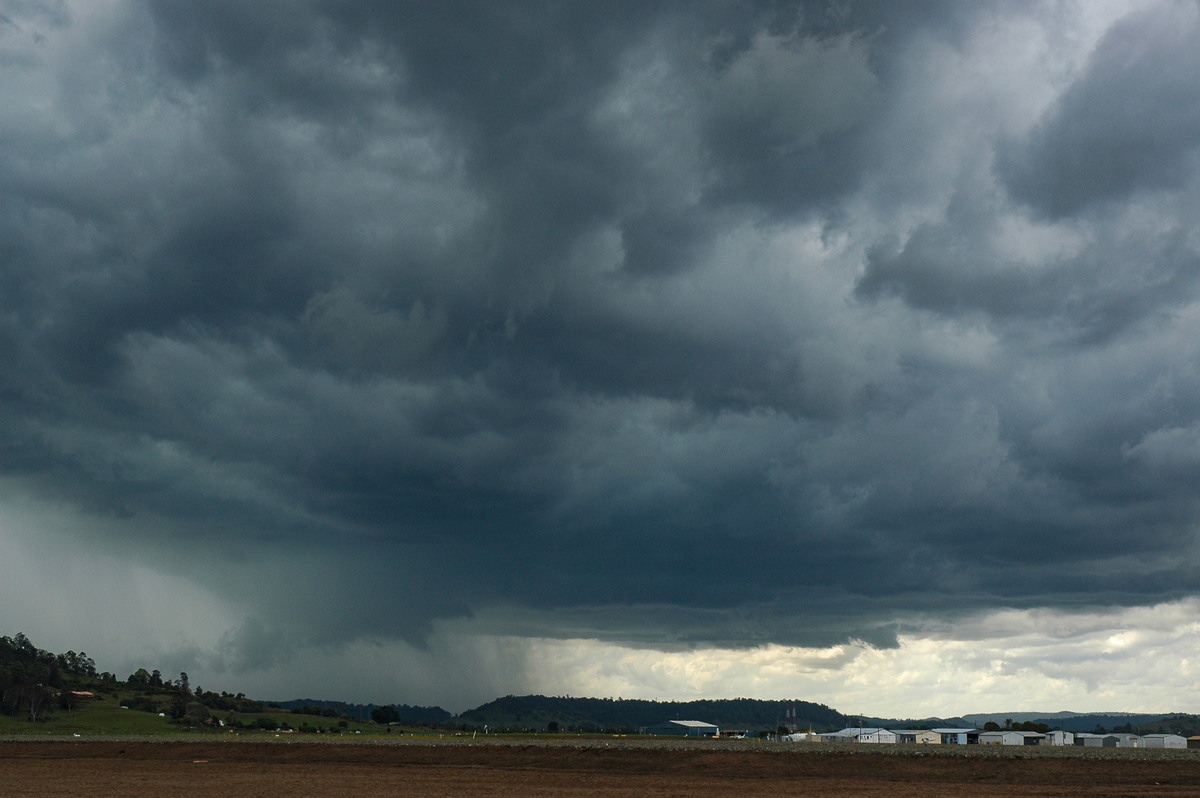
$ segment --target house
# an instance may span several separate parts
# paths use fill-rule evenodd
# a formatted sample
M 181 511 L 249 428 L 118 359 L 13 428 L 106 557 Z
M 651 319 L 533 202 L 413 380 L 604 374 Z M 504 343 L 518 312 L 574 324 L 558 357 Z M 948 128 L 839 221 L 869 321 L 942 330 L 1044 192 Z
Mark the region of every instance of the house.
M 942 741 L 941 735 L 934 731 L 930 730 L 896 730 L 895 733 L 898 743 L 917 744 L 940 744 Z
M 1143 744 L 1145 748 L 1162 748 L 1183 749 L 1188 747 L 1188 739 L 1176 734 L 1162 733 L 1155 733 L 1143 735 Z
M 940 735 L 942 744 L 977 744 L 979 741 L 980 731 L 975 729 L 955 728 L 939 728 L 931 730 Z
M 721 731 L 715 724 L 693 720 L 671 720 L 646 728 L 647 734 L 696 737 L 718 737 Z
M 1038 732 L 1006 730 L 980 733 L 978 740 L 980 744 L 994 744 L 1018 746 L 1025 746 L 1040 745 L 1046 736 Z

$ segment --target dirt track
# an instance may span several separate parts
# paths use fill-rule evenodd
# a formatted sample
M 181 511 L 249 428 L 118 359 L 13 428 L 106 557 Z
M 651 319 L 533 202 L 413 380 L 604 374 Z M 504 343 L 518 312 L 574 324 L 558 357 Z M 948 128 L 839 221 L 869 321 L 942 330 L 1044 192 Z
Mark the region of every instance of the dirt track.
M 1136 796 L 1200 796 L 1200 752 L 1181 752 L 1184 756 L 1089 757 L 920 751 L 883 753 L 830 751 L 810 745 L 753 750 L 689 746 L 591 743 L 572 745 L 510 744 L 349 744 L 234 742 L 0 742 L 0 796 L 248 796 L 399 795 L 430 796 L 776 796 L 789 794 L 826 797 L 877 794 L 898 798 L 1053 796 L 1131 797 Z

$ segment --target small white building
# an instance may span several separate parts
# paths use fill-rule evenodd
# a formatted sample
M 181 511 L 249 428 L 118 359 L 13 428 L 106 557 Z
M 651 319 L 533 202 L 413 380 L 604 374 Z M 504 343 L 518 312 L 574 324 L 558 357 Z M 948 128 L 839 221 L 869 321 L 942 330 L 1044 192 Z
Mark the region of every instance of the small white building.
M 1145 748 L 1160 748 L 1183 749 L 1187 748 L 1188 739 L 1180 735 L 1164 733 L 1142 735 L 1143 743 Z
M 1139 748 L 1143 747 L 1143 739 L 1140 735 L 1123 733 L 1115 735 L 1118 738 L 1117 747 L 1124 748 Z
M 1067 746 L 1074 745 L 1074 733 L 1060 730 L 1053 730 L 1045 733 L 1045 738 L 1044 745 L 1057 746 Z

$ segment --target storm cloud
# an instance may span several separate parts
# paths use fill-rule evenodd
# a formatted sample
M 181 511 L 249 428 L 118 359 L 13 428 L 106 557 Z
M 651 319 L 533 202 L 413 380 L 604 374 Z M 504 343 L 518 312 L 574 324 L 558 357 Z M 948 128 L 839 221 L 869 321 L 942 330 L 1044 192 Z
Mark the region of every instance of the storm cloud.
M 573 641 L 665 652 L 863 645 L 885 648 L 996 612 L 1121 612 L 1189 600 L 1200 591 L 1196 554 L 1200 457 L 1200 247 L 1194 212 L 1200 192 L 1200 13 L 1193 2 L 1106 4 L 641 3 L 63 2 L 29 0 L 0 7 L 0 440 L 5 544 L 42 568 L 99 555 L 112 571 L 207 595 L 203 628 L 145 649 L 220 674 L 279 668 L 287 652 L 403 645 L 432 664 L 446 628 L 487 639 Z M 41 645 L 56 614 L 24 600 L 14 622 Z M 493 650 L 492 674 L 522 673 L 510 650 Z M 414 670 L 400 687 L 442 697 Z

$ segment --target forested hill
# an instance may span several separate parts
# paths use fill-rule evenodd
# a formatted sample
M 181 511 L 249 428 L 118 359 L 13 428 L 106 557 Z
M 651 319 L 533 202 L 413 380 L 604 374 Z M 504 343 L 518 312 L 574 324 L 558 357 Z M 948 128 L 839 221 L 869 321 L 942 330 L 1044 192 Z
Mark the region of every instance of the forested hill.
M 339 716 L 346 716 L 361 720 L 371 719 L 375 717 L 386 717 L 390 721 L 404 724 L 421 725 L 433 725 L 446 722 L 452 719 L 451 713 L 437 706 L 430 707 L 401 704 L 386 705 L 349 703 L 340 701 L 309 699 L 295 699 L 295 700 L 271 702 L 272 704 L 288 710 L 317 709 L 310 714 L 319 714 L 327 710 L 332 710 Z
M 751 699 L 704 700 L 686 702 L 664 702 L 628 699 L 551 697 L 537 695 L 517 696 L 509 695 L 460 714 L 457 720 L 476 725 L 487 725 L 494 728 L 558 729 L 564 731 L 634 731 L 670 720 L 703 720 L 727 729 L 775 730 L 784 724 L 819 730 L 832 730 L 847 726 L 847 717 L 826 706 L 798 700 L 770 701 Z

